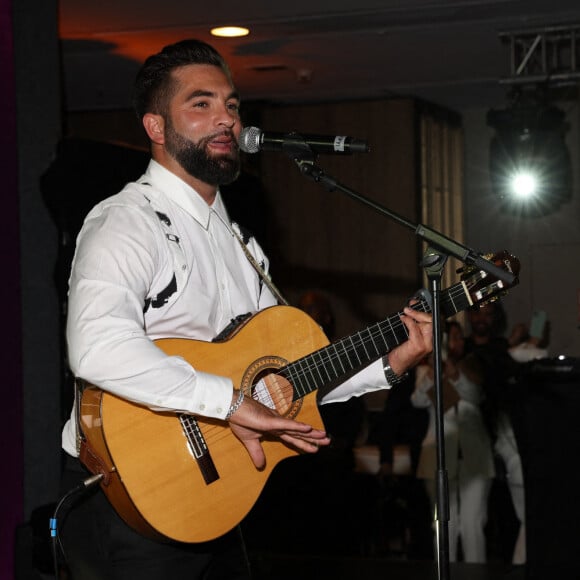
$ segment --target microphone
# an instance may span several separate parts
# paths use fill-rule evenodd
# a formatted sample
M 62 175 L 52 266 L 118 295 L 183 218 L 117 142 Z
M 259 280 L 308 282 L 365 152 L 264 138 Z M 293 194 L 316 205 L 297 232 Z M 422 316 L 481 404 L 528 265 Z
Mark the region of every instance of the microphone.
M 252 154 L 261 151 L 303 152 L 310 151 L 319 154 L 336 154 L 340 155 L 369 152 L 370 148 L 365 141 L 346 136 L 303 135 L 295 132 L 286 134 L 280 133 L 265 133 L 257 127 L 245 127 L 241 132 L 239 140 L 239 147 L 243 152 Z

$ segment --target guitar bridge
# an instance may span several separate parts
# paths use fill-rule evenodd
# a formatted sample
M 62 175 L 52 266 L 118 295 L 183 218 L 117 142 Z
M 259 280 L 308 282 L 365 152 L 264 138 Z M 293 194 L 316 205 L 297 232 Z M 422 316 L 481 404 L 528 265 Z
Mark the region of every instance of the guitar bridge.
M 180 414 L 179 419 L 186 436 L 189 446 L 192 451 L 205 482 L 208 485 L 217 480 L 219 476 L 202 432 L 197 421 L 193 416 L 185 414 Z

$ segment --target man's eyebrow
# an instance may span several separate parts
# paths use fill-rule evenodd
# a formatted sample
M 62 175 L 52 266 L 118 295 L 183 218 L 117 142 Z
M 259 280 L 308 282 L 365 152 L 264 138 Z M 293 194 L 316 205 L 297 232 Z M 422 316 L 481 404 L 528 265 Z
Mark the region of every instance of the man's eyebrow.
M 188 95 L 187 100 L 194 99 L 200 97 L 209 97 L 214 98 L 216 97 L 216 93 L 212 91 L 201 89 L 194 90 Z M 226 100 L 230 100 L 234 99 L 239 101 L 240 97 L 238 91 L 232 91 L 228 96 Z
M 199 89 L 195 89 L 197 90 L 193 90 L 187 97 L 187 100 L 189 100 L 200 97 L 215 97 L 215 92 L 214 92 L 207 90 Z

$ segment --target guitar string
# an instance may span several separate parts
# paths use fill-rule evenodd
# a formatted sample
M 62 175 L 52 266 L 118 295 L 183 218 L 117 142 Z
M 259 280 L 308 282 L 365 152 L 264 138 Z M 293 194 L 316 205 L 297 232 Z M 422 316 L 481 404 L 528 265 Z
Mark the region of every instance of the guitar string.
M 382 325 L 388 322 L 398 344 L 400 344 L 396 331 L 402 329 L 406 335 L 405 341 L 409 337 L 405 326 L 400 320 L 399 314 L 388 318 L 382 323 L 378 323 L 366 330 L 377 352 L 376 357 L 380 356 L 386 352 L 390 352 L 388 347 L 386 351 L 381 350 L 381 353 L 376 347 L 375 338 L 380 339 L 388 346 L 388 341 L 386 341 L 382 330 Z M 240 244 L 247 258 L 270 289 L 277 298 L 279 303 L 288 304 L 263 270 L 257 263 L 241 239 L 233 229 L 222 218 L 217 212 L 214 212 L 228 231 Z M 361 332 L 356 335 L 360 338 L 356 344 L 350 337 L 353 347 L 353 349 L 344 349 L 350 362 L 350 356 L 355 353 L 360 366 L 365 362 L 373 360 L 366 352 L 366 359 L 361 361 L 358 353 L 361 346 L 366 350 L 366 341 L 361 339 Z M 312 369 L 317 370 L 323 385 L 325 381 L 320 373 L 320 365 L 313 364 L 311 365 L 307 364 L 305 369 L 294 378 L 300 381 L 308 375 L 312 376 Z M 457 289 L 457 296 L 463 295 L 464 291 L 460 283 L 449 289 L 447 295 L 454 306 L 453 294 L 454 288 Z M 342 361 L 345 357 L 338 354 L 334 346 L 336 356 L 333 360 L 332 355 L 327 356 L 327 363 L 330 362 L 334 369 L 334 362 L 339 361 L 343 369 Z M 426 313 L 424 301 L 421 301 L 411 307 L 415 308 L 420 305 L 424 312 Z M 472 273 L 472 280 L 478 276 L 483 277 L 481 271 Z M 316 353 L 312 353 L 300 360 L 313 359 Z M 321 352 L 319 355 L 323 363 L 323 368 L 326 368 Z M 372 328 L 378 329 L 378 333 L 374 334 Z M 291 369 L 288 369 L 291 365 L 286 367 L 291 375 L 292 373 Z M 351 371 L 358 367 L 352 366 Z M 329 381 L 334 379 L 329 376 Z M 395 324 L 392 324 L 391 320 L 394 320 Z M 333 378 L 338 378 L 338 375 Z M 312 388 L 311 390 L 307 392 L 312 392 Z M 467 284 L 464 279 L 464 283 Z
M 353 348 L 343 347 L 349 360 L 352 353 L 359 359 L 357 347 L 362 344 L 361 332 L 356 333 L 357 341 L 351 337 L 347 337 L 329 345 L 320 350 L 332 349 L 335 353 L 326 356 L 334 370 L 336 361 L 340 363 L 341 371 L 345 372 L 343 360 L 346 364 L 345 355 L 340 355 L 337 350 L 337 344 L 350 340 Z M 367 331 L 376 349 L 375 338 L 386 343 L 382 327 L 388 323 L 393 333 L 402 330 L 406 333 L 408 338 L 406 327 L 400 318 L 401 312 L 389 317 L 384 321 L 375 324 L 368 328 Z M 304 363 L 303 360 L 313 360 L 316 355 L 324 362 L 322 353 L 317 351 L 278 370 L 282 375 L 285 369 L 296 365 L 302 367 L 299 371 L 291 374 L 293 385 L 295 387 L 294 381 L 300 383 L 312 376 L 312 369 L 318 369 L 320 365 Z M 209 440 L 218 441 L 230 436 L 229 429 L 219 425 L 210 424 L 203 432 L 209 445 Z M 461 311 L 454 306 L 456 299 L 465 295 L 465 290 L 460 283 L 448 289 L 445 297 L 454 307 L 457 312 Z M 423 312 L 430 312 L 425 301 L 421 301 L 411 307 Z M 302 388 L 304 392 L 303 396 L 319 388 L 323 383 L 315 388 L 311 388 L 309 380 L 309 389 Z M 284 400 L 283 396 L 276 397 L 274 403 L 278 410 L 280 401 Z M 351 371 L 355 368 L 351 364 Z M 338 378 L 339 374 L 333 378 Z M 329 375 L 329 380 L 333 379 Z
M 351 342 L 353 348 L 342 346 L 347 354 L 349 364 L 353 352 L 360 363 L 359 351 L 361 343 L 364 347 L 364 341 L 361 336 L 364 331 L 368 334 L 377 352 L 376 339 L 388 346 L 388 342 L 385 338 L 383 330 L 388 324 L 396 339 L 397 331 L 403 330 L 408 337 L 408 333 L 406 327 L 400 318 L 401 311 L 376 324 L 363 331 L 356 333 L 355 337 L 348 337 L 337 342 L 344 345 L 346 339 Z M 324 384 L 324 380 L 319 370 L 320 365 L 304 363 L 303 360 L 316 362 L 314 357 L 318 356 L 324 364 L 324 357 L 321 351 L 334 352 L 334 357 L 332 353 L 325 356 L 330 363 L 338 379 L 335 364 L 338 360 L 343 374 L 345 370 L 343 362 L 348 363 L 344 355 L 340 355 L 337 350 L 337 343 L 333 343 L 289 365 L 285 369 L 294 365 L 301 367 L 301 371 L 292 376 L 293 381 L 301 383 L 305 379 L 313 376 L 311 370 L 315 367 L 323 383 L 313 389 L 310 384 L 308 389 L 302 388 L 305 394 L 312 392 Z M 474 287 L 477 282 L 486 277 L 480 273 L 472 277 L 471 284 L 466 280 L 448 289 L 444 297 L 453 307 L 456 313 L 463 309 L 456 306 L 456 300 L 461 297 L 465 298 L 465 288 Z M 231 433 L 228 428 L 218 425 L 211 424 L 204 433 L 208 444 L 222 440 L 230 437 Z M 417 310 L 425 312 L 430 312 L 425 301 L 421 301 L 411 307 Z M 275 409 L 279 408 L 279 401 L 285 398 L 276 396 Z M 330 381 L 332 379 L 327 370 L 326 372 Z M 284 369 L 277 371 L 283 373 Z
M 277 371 L 281 375 L 289 374 L 291 382 L 299 394 L 305 395 L 324 384 L 339 377 L 341 373 L 335 372 L 338 367 L 342 372 L 346 363 L 353 370 L 364 363 L 373 360 L 373 356 L 379 357 L 387 351 L 377 348 L 377 343 L 389 345 L 384 333 L 385 327 L 389 326 L 398 345 L 400 342 L 396 334 L 403 332 L 408 340 L 408 332 L 405 324 L 400 320 L 401 311 L 381 322 L 377 323 L 362 331 L 333 343 L 296 361 Z M 446 296 L 453 305 L 457 297 L 463 296 L 465 292 L 460 284 L 449 289 Z M 425 301 L 421 301 L 411 307 L 418 311 L 425 312 L 430 312 Z M 272 395 L 276 409 L 280 402 L 286 400 L 282 395 Z M 369 354 L 364 345 L 370 342 L 374 345 L 375 354 Z M 317 356 L 326 370 L 327 378 L 325 379 L 320 373 L 321 364 L 316 363 Z M 328 368 L 329 363 L 334 371 L 334 376 L 330 376 Z M 366 356 L 362 360 L 358 353 L 362 354 L 361 348 L 365 351 Z M 336 350 L 340 344 L 343 355 Z M 359 363 L 355 365 L 350 361 L 355 359 Z M 328 354 L 323 354 L 322 352 L 328 349 Z M 318 381 L 315 375 L 315 370 L 318 375 Z M 363 339 L 363 334 L 369 337 Z M 307 381 L 307 387 L 302 386 Z M 346 345 L 350 340 L 351 346 Z M 316 386 L 312 388 L 312 381 Z
M 400 312 L 389 317 L 384 321 L 377 323 L 365 330 L 331 344 L 300 359 L 274 372 L 283 376 L 287 375 L 294 388 L 299 395 L 303 396 L 342 375 L 335 370 L 339 367 L 344 375 L 345 364 L 353 370 L 367 362 L 374 360 L 373 356 L 378 357 L 391 349 L 377 348 L 377 343 L 388 345 L 388 341 L 385 337 L 385 331 L 388 325 L 398 344 L 402 343 L 396 334 L 405 333 L 404 340 L 408 339 L 408 332 L 405 324 L 400 320 Z M 445 297 L 454 305 L 457 297 L 464 296 L 465 292 L 460 284 L 449 289 Z M 286 399 L 282 393 L 271 394 L 276 410 Z M 427 312 L 431 311 L 425 301 L 421 301 L 411 307 L 418 311 Z M 374 355 L 364 348 L 370 341 L 374 346 Z M 322 375 L 320 371 L 321 365 L 326 371 L 327 379 Z M 337 345 L 342 345 L 343 355 L 338 352 Z M 329 374 L 328 364 L 332 366 L 334 374 Z M 361 359 L 362 352 L 361 346 L 364 350 L 366 355 Z M 316 356 L 320 359 L 322 365 L 316 362 Z M 358 364 L 354 364 L 351 360 L 356 360 Z M 328 354 L 322 353 L 328 349 Z M 351 346 L 346 345 L 350 340 Z M 369 337 L 363 338 L 363 334 Z
M 398 335 L 402 329 L 405 334 L 407 340 L 408 336 L 406 327 L 399 317 L 401 313 L 388 318 L 386 321 L 378 323 L 370 327 L 365 331 L 369 338 L 362 339 L 362 333 L 357 333 L 354 338 L 348 338 L 352 344 L 352 348 L 344 347 L 344 340 L 329 346 L 334 346 L 334 356 L 331 351 L 326 357 L 328 362 L 332 365 L 333 369 L 336 368 L 335 362 L 341 362 L 340 366 L 344 368 L 342 364 L 343 359 L 351 360 L 353 352 L 355 354 L 360 365 L 373 359 L 368 353 L 365 344 L 372 342 L 375 352 L 373 356 L 380 356 L 384 353 L 384 349 L 377 348 L 377 341 L 381 344 L 389 342 L 385 338 L 383 331 L 387 324 L 391 327 L 392 333 L 399 345 Z M 458 297 L 465 296 L 464 290 L 460 284 L 455 287 L 452 287 L 444 298 L 453 305 L 456 313 L 460 311 L 455 305 Z M 307 373 L 311 375 L 313 366 L 308 364 L 303 363 L 300 371 L 297 372 L 297 378 L 302 379 Z M 412 307 L 416 310 L 425 311 L 430 311 L 426 307 L 426 303 L 423 301 Z M 335 345 L 342 343 L 347 356 L 338 354 Z M 362 345 L 367 356 L 360 360 L 359 353 Z M 312 360 L 318 353 L 319 359 L 323 358 L 321 353 L 318 352 L 306 357 L 307 361 L 311 356 Z M 314 360 L 314 368 L 319 367 Z M 351 370 L 354 370 L 355 366 L 353 364 Z M 334 378 L 338 378 L 339 374 L 336 374 Z
M 350 361 L 351 355 L 355 354 L 360 366 L 366 362 L 373 360 L 372 356 L 368 356 L 368 351 L 366 358 L 361 361 L 358 354 L 370 339 L 362 340 L 362 332 L 354 334 L 355 338 L 349 337 L 328 346 L 333 347 L 335 354 L 328 354 L 325 358 L 334 368 L 337 361 L 341 363 L 346 358 Z M 385 352 L 376 348 L 376 338 L 381 343 L 388 343 L 384 336 L 383 329 L 388 322 L 399 345 L 397 331 L 403 331 L 408 336 L 406 327 L 400 318 L 401 312 L 388 318 L 384 321 L 376 324 L 363 331 L 367 334 L 375 347 L 377 358 Z M 317 355 L 323 360 L 323 356 L 319 350 L 303 358 L 298 371 L 291 373 L 294 380 L 301 381 L 308 376 L 313 376 L 313 369 L 317 370 L 320 376 L 319 366 L 313 359 Z M 465 294 L 464 290 L 459 286 L 450 288 L 447 297 L 453 305 L 456 298 Z M 343 346 L 346 356 L 338 354 L 336 350 L 336 345 L 348 340 L 352 341 L 352 348 Z M 431 311 L 426 308 L 426 303 L 422 301 L 412 306 L 416 310 L 426 312 Z M 335 377 L 329 377 L 329 381 L 339 377 L 337 373 Z M 354 370 L 357 366 L 351 366 L 350 370 Z M 297 363 L 290 363 L 287 368 Z M 325 381 L 321 375 L 322 385 Z M 313 365 L 306 361 L 312 360 Z M 327 346 L 320 350 L 327 350 Z
M 325 381 L 319 370 L 321 365 L 316 363 L 314 359 L 317 355 L 323 363 L 323 367 L 329 363 L 335 368 L 339 365 L 335 364 L 340 361 L 340 366 L 344 368 L 342 361 L 349 363 L 349 370 L 353 370 L 376 357 L 382 356 L 387 350 L 377 348 L 377 342 L 388 344 L 388 340 L 385 339 L 383 329 L 388 324 L 391 328 L 397 344 L 401 344 L 396 333 L 402 331 L 408 339 L 408 329 L 396 314 L 393 317 L 346 338 L 332 344 L 331 352 L 325 356 L 319 350 L 303 358 L 296 372 L 291 372 L 293 379 L 300 381 L 309 376 L 313 377 L 315 383 L 320 382 L 324 385 Z M 366 347 L 372 341 L 376 353 L 369 353 Z M 339 354 L 336 349 L 342 343 L 343 355 Z M 317 371 L 321 381 L 316 380 L 313 370 Z M 336 372 L 334 377 L 328 377 L 329 381 L 338 378 Z M 369 335 L 367 339 L 363 338 L 363 333 Z M 357 364 L 353 364 L 350 360 L 356 360 Z M 329 347 L 325 347 L 321 350 L 325 350 Z M 351 346 L 346 345 L 350 342 Z
M 344 363 L 348 366 L 349 370 L 353 370 L 381 355 L 385 352 L 384 348 L 377 348 L 377 343 L 389 345 L 381 328 L 385 326 L 385 322 L 375 326 L 379 331 L 368 329 L 365 333 L 369 338 L 364 340 L 360 332 L 354 337 L 349 337 L 331 345 L 330 354 L 324 355 L 322 351 L 317 351 L 297 362 L 295 367 L 290 366 L 286 369 L 291 376 L 294 383 L 301 387 L 304 394 L 313 390 L 312 381 L 318 387 L 341 376 L 336 371 L 339 361 L 340 367 L 344 371 Z M 407 334 L 405 325 L 400 322 L 388 322 L 395 335 L 397 330 L 402 330 Z M 368 343 L 370 349 L 370 340 L 373 344 L 374 353 L 365 347 Z M 342 342 L 343 355 L 338 353 L 337 348 Z M 320 370 L 321 367 L 326 370 L 327 379 L 323 376 Z M 308 379 L 307 388 L 302 387 L 303 379 Z M 333 375 L 329 372 L 328 364 L 332 365 Z M 318 355 L 322 365 L 315 360 Z M 400 343 L 398 337 L 396 343 Z
M 358 333 L 353 337 L 348 337 L 337 342 L 345 344 L 347 340 L 351 342 L 352 347 L 342 346 L 347 355 L 340 355 L 337 350 L 337 343 L 331 344 L 321 350 L 329 349 L 330 355 L 324 356 L 319 350 L 287 366 L 297 365 L 299 371 L 291 375 L 293 387 L 303 390 L 302 397 L 320 387 L 326 381 L 320 373 L 320 364 L 316 364 L 315 356 L 318 356 L 324 367 L 329 381 L 341 375 L 336 372 L 336 362 L 340 363 L 341 371 L 345 371 L 343 363 L 347 364 L 347 358 L 351 367 L 355 368 L 350 362 L 352 353 L 356 354 L 356 359 L 362 364 L 359 355 L 360 347 L 365 341 L 362 337 L 363 333 L 368 333 L 376 351 L 380 352 L 376 343 L 387 343 L 383 331 L 383 327 L 389 326 L 393 334 L 403 330 L 408 337 L 406 327 L 400 318 L 401 312 L 389 317 L 384 321 L 377 323 L 366 330 Z M 209 449 L 223 440 L 229 439 L 231 432 L 227 427 L 211 423 L 203 429 L 203 436 Z M 276 389 L 276 393 L 272 395 L 273 404 L 275 409 L 279 410 L 281 401 L 285 403 L 286 399 L 280 389 Z M 412 306 L 415 310 L 428 312 L 427 305 L 424 301 L 420 302 Z M 315 384 L 319 382 L 312 376 L 313 369 L 317 370 L 321 383 L 313 389 L 312 384 L 313 378 Z M 331 376 L 324 362 L 325 358 L 331 363 L 335 377 Z M 450 289 L 447 296 L 454 305 L 454 289 Z M 464 291 L 457 289 L 455 298 L 461 295 Z M 366 358 L 371 358 L 365 348 Z M 303 386 L 303 381 L 307 381 L 307 388 Z

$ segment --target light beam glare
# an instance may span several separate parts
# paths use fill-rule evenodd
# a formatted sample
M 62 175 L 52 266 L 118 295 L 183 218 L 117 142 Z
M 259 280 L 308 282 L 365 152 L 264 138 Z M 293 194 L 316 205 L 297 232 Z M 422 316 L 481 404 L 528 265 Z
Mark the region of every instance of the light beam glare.
M 538 181 L 536 176 L 530 171 L 519 171 L 511 178 L 510 189 L 515 196 L 521 199 L 528 199 L 535 196 L 538 190 Z

